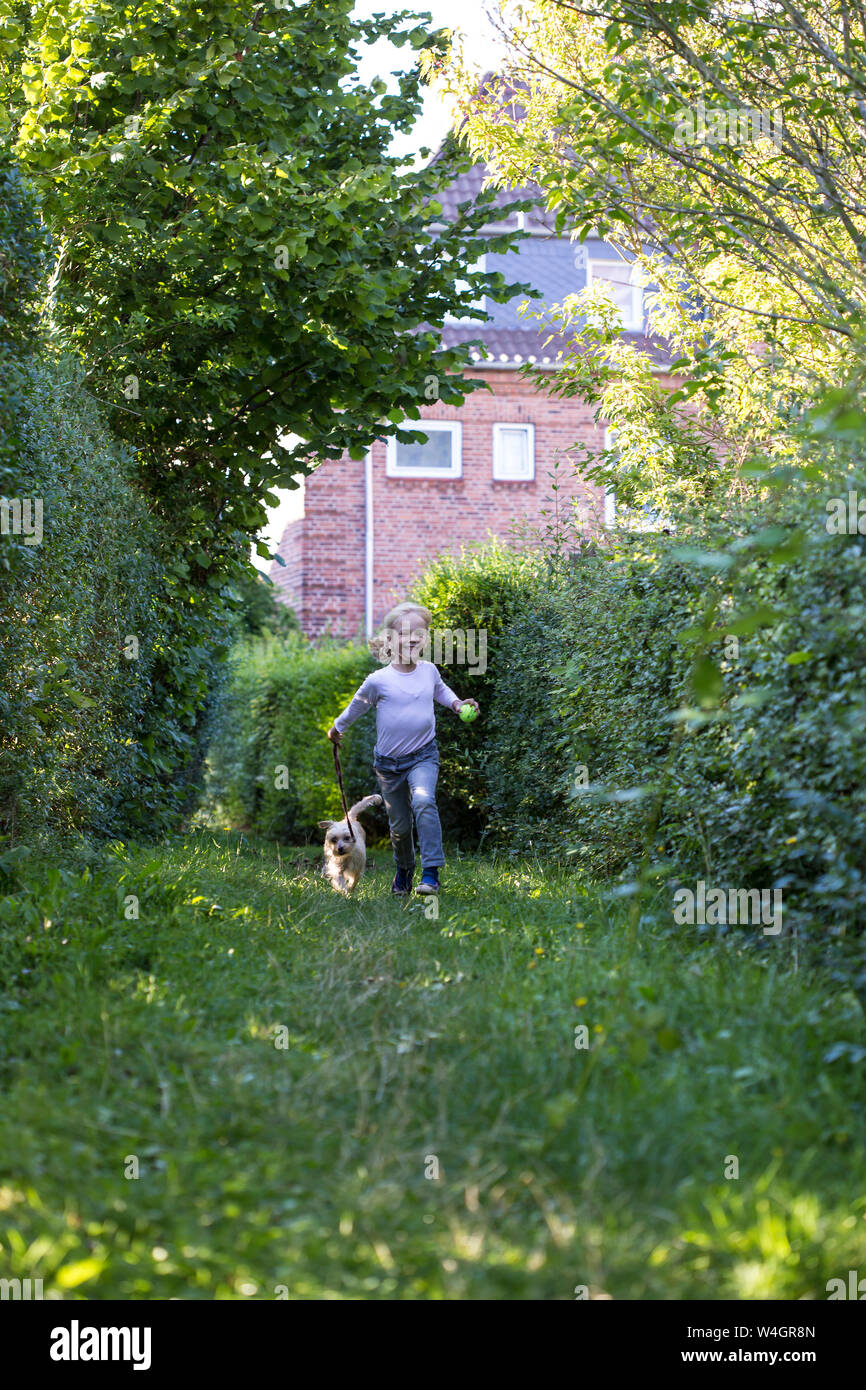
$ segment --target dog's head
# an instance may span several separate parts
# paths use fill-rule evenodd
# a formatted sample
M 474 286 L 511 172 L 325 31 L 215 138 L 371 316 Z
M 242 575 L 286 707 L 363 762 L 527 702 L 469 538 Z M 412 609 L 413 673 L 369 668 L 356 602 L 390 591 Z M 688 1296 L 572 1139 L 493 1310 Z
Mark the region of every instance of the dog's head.
M 340 821 L 323 820 L 318 823 L 320 828 L 326 830 L 325 841 L 325 853 L 340 861 L 351 853 L 357 841 L 358 830 L 355 826 L 356 841 L 354 843 L 350 834 L 348 821 L 344 819 Z

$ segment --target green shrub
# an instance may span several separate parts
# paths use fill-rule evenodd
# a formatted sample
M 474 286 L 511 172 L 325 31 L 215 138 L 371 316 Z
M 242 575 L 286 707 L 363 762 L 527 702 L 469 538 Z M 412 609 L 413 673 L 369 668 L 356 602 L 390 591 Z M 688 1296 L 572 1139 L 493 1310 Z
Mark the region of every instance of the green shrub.
M 645 848 L 654 788 L 661 788 L 660 816 L 652 852 L 684 881 L 690 874 L 720 887 L 782 889 L 788 925 L 837 934 L 862 928 L 866 909 L 866 698 L 862 690 L 862 655 L 866 633 L 866 574 L 861 537 L 832 537 L 813 523 L 798 558 L 774 564 L 759 556 L 710 581 L 674 558 L 675 541 L 657 540 L 650 554 L 627 553 L 591 564 L 555 596 L 563 631 L 571 623 L 571 654 L 561 668 L 560 702 L 567 758 L 588 765 L 590 788 L 571 790 L 565 816 L 554 813 L 566 852 L 576 864 L 597 877 L 633 869 Z M 690 692 L 691 655 L 680 634 L 697 625 L 712 585 L 721 601 L 708 656 L 719 671 L 718 699 L 678 737 L 674 716 L 683 704 L 695 704 Z M 727 628 L 760 611 L 776 614 L 767 624 L 751 623 L 733 644 Z
M 76 358 L 58 355 L 40 336 L 39 310 L 45 299 L 46 234 L 33 193 L 4 152 L 0 152 L 0 496 L 38 520 L 41 505 L 43 534 L 27 536 L 17 525 L 0 539 L 3 622 L 0 626 L 0 833 L 19 835 L 35 831 L 156 832 L 175 825 L 191 797 L 208 732 L 209 715 L 219 691 L 235 597 L 223 580 L 204 582 L 192 596 L 183 585 L 190 569 L 155 501 L 143 497 L 137 460 L 108 431 Z M 245 569 L 238 549 L 236 570 Z
M 756 559 L 738 573 L 731 588 L 729 611 L 741 613 L 764 605 L 777 614 L 770 624 L 738 638 L 739 651 L 722 660 L 722 719 L 684 740 L 676 761 L 674 782 L 666 799 L 664 829 L 671 853 L 699 869 L 708 882 L 782 889 L 790 925 L 816 924 L 834 935 L 862 929 L 866 920 L 866 698 L 861 681 L 866 640 L 866 542 L 861 536 L 836 536 L 813 524 L 798 559 L 775 565 Z M 720 655 L 725 630 L 721 622 L 716 655 Z
M 413 587 L 410 596 L 430 609 L 433 629 L 474 631 L 486 638 L 486 670 L 470 673 L 468 666 L 440 662 L 441 673 L 460 698 L 477 698 L 481 707 L 480 721 L 469 726 L 449 717 L 437 717 L 437 738 L 441 757 L 439 803 L 444 833 L 467 847 L 477 843 L 489 821 L 490 799 L 486 749 L 494 730 L 493 698 L 509 652 L 503 638 L 512 620 L 524 611 L 528 596 L 535 593 L 540 575 L 546 572 L 544 557 L 537 549 L 515 550 L 495 540 L 483 547 L 465 548 L 458 554 L 440 554 Z
M 501 659 L 494 667 L 484 745 L 483 768 L 489 831 L 513 856 L 533 850 L 562 855 L 562 826 L 568 809 L 567 795 L 572 754 L 562 720 L 561 667 L 574 645 L 571 624 L 562 621 L 562 610 L 549 577 L 523 592 L 521 610 L 512 616 L 500 642 Z
M 6 347 L 24 348 L 35 322 L 37 292 L 44 269 L 48 237 L 40 219 L 37 199 L 32 186 L 21 174 L 5 148 L 0 147 L 0 331 L 0 339 Z
M 23 410 L 24 364 L 35 329 L 37 292 L 44 268 L 46 237 L 40 222 L 37 202 L 32 189 L 13 164 L 7 151 L 0 146 L 0 499 L 19 499 L 24 496 L 20 466 L 21 443 L 20 426 Z M 9 575 L 34 563 L 33 548 L 25 544 L 22 536 L 11 532 L 0 536 L 0 583 L 5 584 Z
M 19 485 L 25 497 L 42 499 L 44 535 L 40 544 L 28 548 L 27 564 L 19 566 L 4 586 L 4 621 L 0 634 L 0 680 L 3 733 L 0 745 L 0 811 L 7 828 L 21 831 L 45 826 L 111 829 L 119 803 L 136 787 L 135 728 L 141 712 L 141 664 L 123 659 L 122 646 L 127 633 L 145 634 L 157 547 L 153 527 L 131 483 L 132 462 L 103 429 L 96 408 L 82 394 L 72 366 L 39 364 L 35 358 L 27 364 L 20 421 Z
M 648 802 L 669 755 L 675 730 L 671 718 L 686 692 L 690 661 L 676 634 L 694 622 L 705 584 L 671 556 L 663 543 L 650 555 L 644 540 L 624 541 L 615 552 L 590 557 L 559 588 L 553 601 L 562 633 L 568 632 L 567 659 L 559 663 L 557 688 L 567 762 L 558 788 L 566 803 L 564 846 L 573 864 L 596 877 L 615 872 L 641 855 L 645 843 Z
M 238 619 L 238 635 L 242 638 L 265 636 L 269 634 L 279 638 L 287 638 L 292 634 L 301 635 L 300 623 L 293 609 L 278 600 L 276 587 L 270 578 L 250 564 L 233 584 L 239 600 Z
M 375 664 L 369 651 L 363 646 L 325 643 L 315 648 L 296 637 L 285 640 L 267 637 L 239 644 L 233 658 L 230 681 L 216 724 L 209 756 L 207 795 L 211 812 L 226 823 L 290 843 L 318 836 L 318 819 L 343 815 L 327 731 Z M 375 741 L 375 719 L 369 715 L 351 726 L 340 749 L 344 781 L 349 804 L 376 790 L 371 754 Z
M 643 814 L 635 804 L 624 813 L 596 794 L 582 802 L 587 845 L 574 845 L 574 789 L 579 766 L 584 764 L 597 794 L 603 781 L 630 786 L 648 775 L 670 740 L 668 668 L 675 656 L 669 623 L 687 620 L 687 609 L 669 613 L 670 593 L 661 590 L 652 601 L 652 581 L 646 566 L 626 555 L 618 564 L 592 547 L 510 547 L 495 541 L 485 548 L 438 558 L 413 592 L 432 612 L 434 626 L 487 629 L 487 672 L 467 677 L 460 666 L 441 668 L 458 693 L 476 695 L 483 707 L 477 737 L 445 724 L 438 734 L 442 750 L 443 818 L 447 828 L 468 839 L 479 832 L 490 834 L 516 854 L 533 848 L 570 857 L 593 871 L 608 863 L 617 864 L 638 843 Z M 636 718 L 631 745 L 621 737 L 631 711 Z M 689 586 L 688 573 L 678 565 L 678 583 Z
M 512 551 L 502 546 L 436 562 L 416 591 L 440 625 L 488 627 L 488 671 L 472 679 L 485 715 L 468 739 L 463 728 L 442 728 L 444 803 L 459 833 L 470 833 L 477 821 L 507 853 L 535 849 L 564 859 L 593 878 L 632 873 L 648 848 L 656 870 L 728 888 L 782 889 L 788 924 L 834 936 L 862 929 L 866 904 L 866 700 L 862 687 L 862 653 L 866 644 L 866 542 L 859 536 L 830 536 L 813 514 L 805 517 L 805 543 L 800 555 L 771 561 L 758 550 L 721 574 L 684 562 L 677 537 L 624 537 L 610 550 L 566 556 Z M 718 670 L 718 701 L 682 723 L 678 712 L 694 705 L 690 641 L 713 594 L 719 606 L 707 657 Z M 760 518 L 751 516 L 736 523 L 745 541 L 760 531 Z M 768 623 L 742 621 L 744 614 L 776 614 Z M 460 667 L 443 672 L 460 689 Z M 741 633 L 732 647 L 728 626 Z
M 45 829 L 118 834 L 133 828 L 152 833 L 176 824 L 188 799 L 190 775 L 208 732 L 204 713 L 219 689 L 229 612 L 222 599 L 184 608 L 172 598 L 179 561 L 165 532 L 138 491 L 135 460 L 108 432 L 73 360 L 41 361 L 35 356 L 22 365 L 17 425 L 21 444 L 16 464 L 22 496 L 42 499 L 44 532 L 41 544 L 27 547 L 25 561 L 5 573 L 4 616 L 0 637 L 0 829 L 19 834 Z

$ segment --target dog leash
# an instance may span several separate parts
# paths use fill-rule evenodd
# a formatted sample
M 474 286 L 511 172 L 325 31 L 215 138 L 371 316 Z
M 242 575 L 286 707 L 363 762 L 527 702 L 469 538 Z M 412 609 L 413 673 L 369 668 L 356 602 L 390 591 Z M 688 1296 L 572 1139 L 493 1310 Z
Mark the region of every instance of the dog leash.
M 345 816 L 349 830 L 350 838 L 355 842 L 355 836 L 349 815 L 349 811 L 345 794 L 338 748 L 336 744 L 332 742 L 335 770 Z

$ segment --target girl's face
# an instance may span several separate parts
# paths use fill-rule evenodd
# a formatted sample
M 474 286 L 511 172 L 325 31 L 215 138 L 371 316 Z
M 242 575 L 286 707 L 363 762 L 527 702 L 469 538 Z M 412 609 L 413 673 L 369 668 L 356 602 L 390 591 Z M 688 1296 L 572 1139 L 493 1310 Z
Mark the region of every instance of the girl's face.
M 415 664 L 425 648 L 428 640 L 428 624 L 422 614 L 415 612 L 407 612 L 402 615 L 399 625 L 390 629 L 389 634 L 392 659 L 401 664 Z

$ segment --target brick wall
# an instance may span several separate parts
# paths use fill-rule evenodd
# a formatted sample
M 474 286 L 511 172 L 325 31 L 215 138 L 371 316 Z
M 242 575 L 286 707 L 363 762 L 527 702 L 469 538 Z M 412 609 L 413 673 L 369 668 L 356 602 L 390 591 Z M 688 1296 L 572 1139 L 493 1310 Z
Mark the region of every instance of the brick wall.
M 304 534 L 305 522 L 302 517 L 289 523 L 283 532 L 277 551 L 284 561 L 284 566 L 273 561 L 269 573 L 277 589 L 279 598 L 293 608 L 299 616 L 303 612 L 304 594 Z
M 539 393 L 513 370 L 486 374 L 493 392 L 475 391 L 461 409 L 436 403 L 422 409 L 422 417 L 461 420 L 463 473 L 456 479 L 387 478 L 385 443 L 373 445 L 373 521 L 374 543 L 373 618 L 377 623 L 390 606 L 404 598 L 410 581 L 437 552 L 487 540 L 489 533 L 507 540 L 513 522 L 522 518 L 543 524 L 542 511 L 552 506 L 551 480 L 547 475 L 557 457 L 562 458 L 566 475 L 575 442 L 603 449 L 603 432 L 593 423 L 591 407 L 572 399 L 560 400 Z M 324 462 L 306 482 L 305 517 L 288 525 L 279 547 L 287 568 L 272 565 L 271 575 L 296 610 L 305 631 L 312 637 L 327 629 L 345 636 L 363 630 L 365 611 L 365 525 L 364 462 L 344 459 Z M 535 479 L 530 482 L 500 482 L 492 479 L 493 423 L 532 423 L 535 428 Z M 603 489 L 567 476 L 561 480 L 560 499 L 576 494 L 591 526 L 603 519 Z M 467 372 L 469 376 L 484 377 L 484 372 Z
M 373 596 L 374 620 L 378 620 L 390 606 L 404 598 L 407 585 L 440 550 L 459 550 L 461 545 L 486 540 L 490 533 L 506 540 L 513 522 L 522 518 L 542 522 L 541 511 L 551 506 L 551 480 L 547 475 L 557 457 L 562 458 L 566 474 L 570 450 L 577 439 L 603 448 L 601 433 L 594 428 L 590 408 L 573 400 L 561 401 L 539 394 L 530 383 L 511 371 L 489 373 L 486 379 L 493 390 L 473 392 L 461 409 L 437 404 L 421 411 L 426 418 L 459 419 L 462 423 L 463 477 L 452 479 L 390 478 L 386 476 L 386 445 L 378 442 L 373 449 L 375 566 Z M 532 423 L 535 428 L 535 479 L 528 482 L 493 481 L 493 423 Z M 579 496 L 588 510 L 603 516 L 603 493 L 582 480 L 563 479 L 560 497 L 570 492 Z
M 294 606 L 304 631 L 312 637 L 328 630 L 343 637 L 363 630 L 365 610 L 364 534 L 365 528 L 364 462 L 344 458 L 325 461 L 305 481 L 304 518 L 289 523 L 278 548 L 286 568 L 272 564 L 270 574 L 286 600 Z

